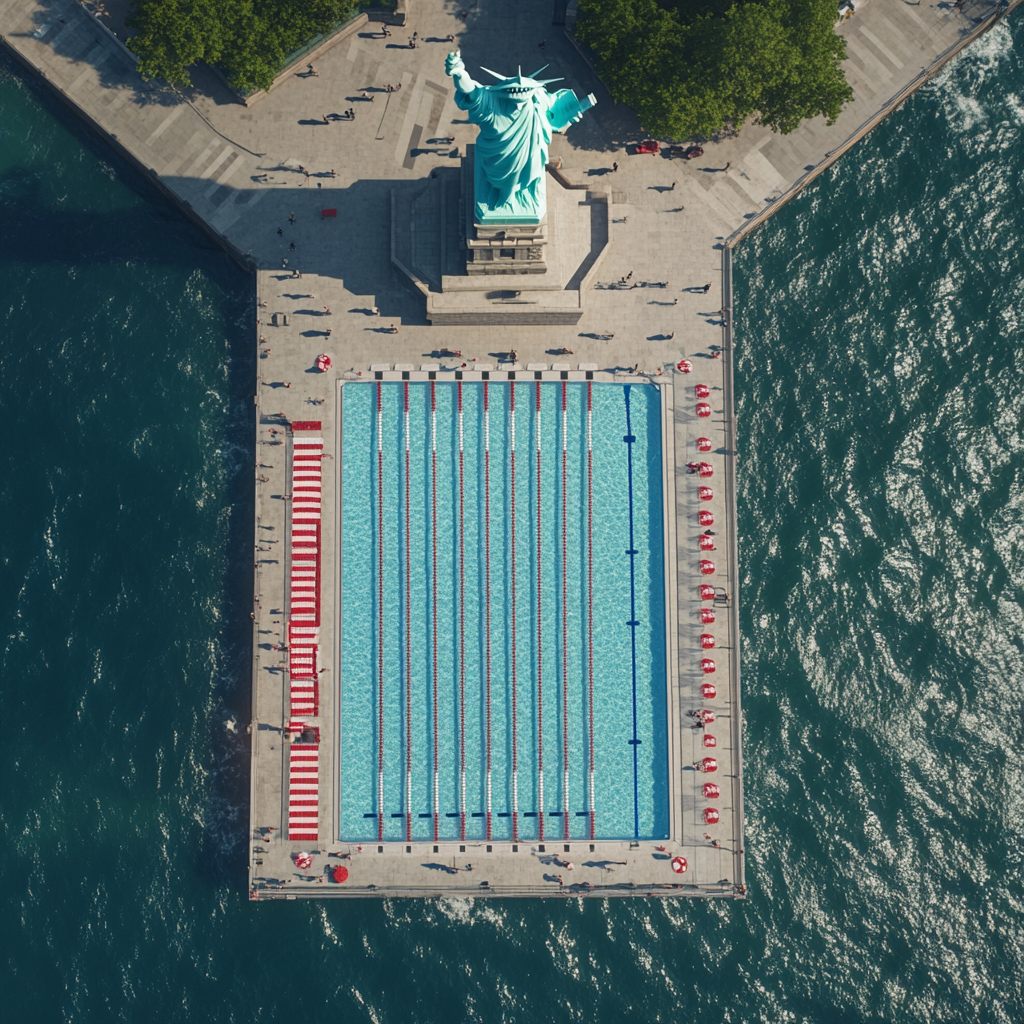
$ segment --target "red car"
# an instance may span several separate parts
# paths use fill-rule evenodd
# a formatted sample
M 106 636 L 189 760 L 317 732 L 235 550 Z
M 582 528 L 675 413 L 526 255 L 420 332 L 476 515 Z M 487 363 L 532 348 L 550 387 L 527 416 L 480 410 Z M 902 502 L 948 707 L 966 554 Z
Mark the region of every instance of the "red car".
M 658 154 L 660 151 L 660 143 L 653 139 L 646 139 L 637 144 L 636 150 L 637 154 Z

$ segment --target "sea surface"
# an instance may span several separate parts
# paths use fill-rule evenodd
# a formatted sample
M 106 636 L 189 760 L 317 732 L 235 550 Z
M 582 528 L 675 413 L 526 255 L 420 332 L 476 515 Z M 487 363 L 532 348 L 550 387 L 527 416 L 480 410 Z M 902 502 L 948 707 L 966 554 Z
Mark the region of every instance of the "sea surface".
M 15 1022 L 648 1022 L 1021 1022 L 1024 1018 L 1024 884 L 1022 878 L 1024 683 L 1024 20 L 1019 12 L 978 42 L 739 248 L 735 259 L 749 899 L 745 903 L 612 900 L 249 903 L 245 870 L 251 578 L 254 282 L 43 91 L 9 67 L 0 68 L 0 391 L 4 433 L 0 482 L 0 780 L 3 1020 Z

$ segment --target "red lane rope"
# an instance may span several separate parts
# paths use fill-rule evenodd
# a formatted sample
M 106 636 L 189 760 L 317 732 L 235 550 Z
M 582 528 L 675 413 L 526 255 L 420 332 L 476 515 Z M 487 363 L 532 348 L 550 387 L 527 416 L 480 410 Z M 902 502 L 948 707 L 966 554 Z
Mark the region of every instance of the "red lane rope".
M 588 382 L 587 401 L 587 484 L 588 490 L 587 505 L 588 625 L 588 702 L 589 724 L 588 730 L 589 752 L 589 779 L 590 839 L 595 839 L 596 813 L 594 798 L 594 679 L 593 628 L 593 485 L 592 432 L 592 382 Z
M 378 794 L 377 833 L 378 843 L 383 840 L 384 803 L 383 799 L 384 745 L 384 634 L 383 573 L 383 467 L 382 408 L 382 385 L 377 381 L 377 452 L 378 474 L 378 728 Z
M 432 493 L 431 504 L 432 526 L 432 555 L 433 563 L 432 586 L 432 601 L 433 673 L 432 681 L 433 693 L 433 806 L 434 840 L 438 842 L 439 832 L 439 779 L 438 705 L 438 637 L 437 602 L 437 539 L 436 482 L 437 472 L 436 449 L 436 383 L 432 381 L 430 394 L 431 404 L 431 479 Z
M 460 837 L 464 841 L 466 837 L 466 769 L 465 746 L 465 540 L 464 517 L 464 448 L 463 383 L 458 381 L 458 432 L 459 454 L 459 625 L 460 640 L 459 693 L 460 717 L 460 798 L 459 803 L 460 825 Z
M 538 816 L 539 840 L 544 842 L 544 787 L 543 764 L 543 716 L 542 693 L 542 578 L 541 533 L 542 504 L 541 485 L 541 383 L 537 380 L 535 392 L 536 430 L 536 467 L 537 577 L 537 713 L 538 735 Z
M 512 713 L 511 733 L 512 755 L 512 822 L 513 842 L 518 842 L 518 770 L 517 747 L 517 670 L 516 579 L 516 441 L 515 418 L 515 381 L 510 381 L 509 389 L 510 401 L 510 459 L 511 479 L 510 496 L 511 540 L 510 562 L 511 588 L 511 691 Z
M 490 461 L 489 408 L 489 384 L 485 381 L 483 385 L 484 418 L 485 514 L 485 596 L 486 618 L 486 837 L 489 842 L 492 838 L 492 703 L 491 688 L 492 676 L 491 617 L 490 517 Z
M 561 397 L 562 407 L 562 656 L 563 680 L 562 690 L 563 706 L 563 816 L 564 820 L 563 837 L 568 841 L 570 832 L 569 767 L 568 641 L 568 610 L 567 577 L 568 564 L 567 533 L 567 383 L 563 380 Z
M 406 842 L 412 842 L 412 724 L 412 696 L 411 587 L 411 515 L 410 436 L 409 389 L 408 382 L 404 382 L 405 479 L 405 538 L 406 600 L 406 801 Z

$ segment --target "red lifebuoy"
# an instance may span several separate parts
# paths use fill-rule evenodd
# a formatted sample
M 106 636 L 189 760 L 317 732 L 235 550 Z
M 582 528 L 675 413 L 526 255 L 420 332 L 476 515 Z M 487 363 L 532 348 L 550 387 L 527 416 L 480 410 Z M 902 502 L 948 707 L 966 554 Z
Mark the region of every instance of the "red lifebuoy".
M 704 823 L 708 825 L 713 825 L 719 823 L 719 811 L 715 808 L 709 807 L 704 809 Z
M 671 864 L 672 869 L 676 874 L 681 874 L 686 872 L 688 865 L 686 858 L 678 856 L 672 859 Z

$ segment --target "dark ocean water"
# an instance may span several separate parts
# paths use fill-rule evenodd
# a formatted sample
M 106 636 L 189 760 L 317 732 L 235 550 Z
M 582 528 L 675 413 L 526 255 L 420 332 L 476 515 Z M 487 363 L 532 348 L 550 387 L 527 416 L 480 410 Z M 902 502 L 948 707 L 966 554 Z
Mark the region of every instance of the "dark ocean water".
M 1024 1019 L 1024 897 L 1022 843 L 1024 695 L 1024 20 L 1019 13 L 970 50 L 741 247 L 736 262 L 749 901 L 739 904 L 643 901 L 248 903 L 245 881 L 247 742 L 227 726 L 248 720 L 254 283 L 48 97 L 7 68 L 0 71 L 0 363 L 3 419 L 0 741 L 4 1021 L 508 1021 L 1019 1022 Z

